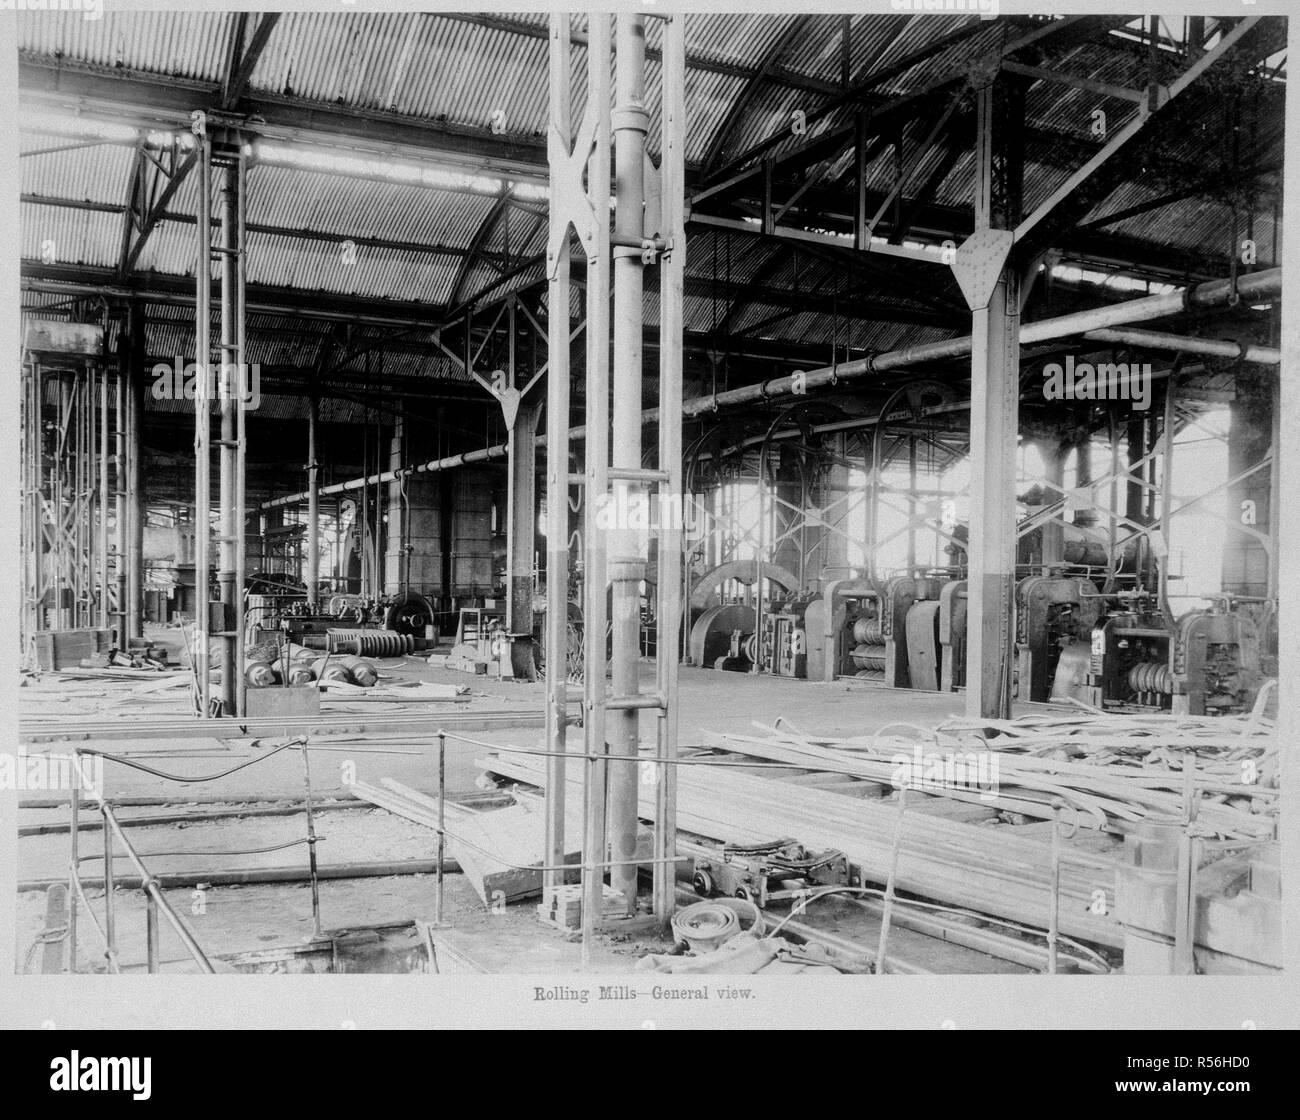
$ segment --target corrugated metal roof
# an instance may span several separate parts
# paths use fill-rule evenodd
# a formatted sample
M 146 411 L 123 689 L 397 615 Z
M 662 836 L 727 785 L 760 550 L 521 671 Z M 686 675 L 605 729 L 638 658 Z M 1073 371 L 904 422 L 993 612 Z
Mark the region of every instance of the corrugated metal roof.
M 494 113 L 501 112 L 500 125 L 508 134 L 545 134 L 548 113 L 547 42 L 485 27 L 426 16 L 412 32 L 416 41 L 412 63 L 403 71 L 390 65 L 391 79 L 386 87 L 374 91 L 374 105 L 391 98 L 396 111 L 470 127 L 490 128 Z M 391 53 L 401 61 L 397 48 Z
M 734 100 L 745 87 L 746 81 L 743 77 L 690 68 L 686 75 L 686 97 L 690 112 L 690 127 L 687 134 L 686 158 L 689 165 L 702 161 L 716 131 L 720 127 Z M 647 149 L 657 162 L 661 149 L 661 132 L 660 128 L 662 95 L 660 65 L 652 62 L 647 64 L 647 85 L 646 102 L 651 115 L 650 130 L 647 135 Z
M 123 218 L 117 214 L 58 206 L 24 204 L 21 226 L 21 250 L 23 259 L 36 260 L 49 264 L 78 264 L 103 267 L 117 264 L 123 228 Z
M 467 246 L 496 200 L 491 196 L 446 192 L 427 187 L 352 178 L 296 168 L 256 165 L 248 174 L 248 209 L 258 224 L 351 236 L 462 248 Z
M 688 16 L 686 31 L 688 54 L 706 60 L 723 63 L 738 63 L 753 66 L 762 58 L 798 16 L 794 15 L 765 15 L 730 13 L 692 13 Z M 656 26 L 656 47 L 658 43 L 660 29 Z
M 190 79 L 219 82 L 234 21 L 230 13 L 197 10 L 134 12 L 117 11 L 107 4 L 99 19 L 86 20 L 81 12 L 22 11 L 16 15 L 19 49 L 117 69 L 149 71 Z
M 250 283 L 421 302 L 440 305 L 448 300 L 458 265 L 455 260 L 442 256 L 363 246 L 357 248 L 355 264 L 344 258 L 339 244 L 257 233 L 248 235 L 248 279 Z
M 503 111 L 507 135 L 542 135 L 547 113 L 545 14 L 452 14 L 344 11 L 284 12 L 251 76 L 251 90 L 359 110 L 377 110 L 487 133 L 494 109 Z M 493 205 L 493 197 L 256 162 L 249 170 L 249 221 L 309 235 L 250 233 L 249 279 L 256 283 L 372 298 L 424 302 L 434 308 L 452 298 L 463 256 L 358 245 L 356 265 L 346 264 L 337 238 L 352 237 L 461 251 L 471 244 Z M 798 20 L 802 25 L 735 122 L 722 155 L 731 157 L 787 127 L 793 110 L 815 111 L 841 79 L 844 22 L 840 15 L 708 13 L 688 16 L 688 160 L 702 161 L 756 66 Z M 18 20 L 20 50 L 116 70 L 137 70 L 218 84 L 235 22 L 233 13 L 106 11 L 102 20 L 85 21 L 76 13 L 25 13 Z M 924 16 L 853 14 L 848 21 L 849 72 L 857 82 L 962 28 L 972 33 L 878 86 L 880 96 L 910 92 L 959 67 L 1014 31 L 1004 22 L 928 13 Z M 688 296 L 688 328 L 708 331 L 728 311 L 737 285 L 758 281 L 764 297 L 786 286 L 801 293 L 838 291 L 834 268 L 812 255 L 738 235 L 691 230 L 689 274 L 731 280 L 720 296 Z M 1030 89 L 1026 203 L 1035 206 L 1102 141 L 1090 135 L 1091 109 L 1104 104 L 1114 125 L 1132 110 L 1123 102 L 1056 83 L 1038 82 Z M 1133 179 L 1093 209 L 1093 218 L 1143 203 L 1160 194 L 1162 167 L 1221 167 L 1228 103 L 1212 89 L 1187 93 L 1190 125 L 1159 143 L 1127 153 Z M 23 191 L 120 207 L 126 200 L 134 154 L 130 145 L 101 145 L 23 159 Z M 123 228 L 122 214 L 24 205 L 22 254 L 37 260 L 47 240 L 57 261 L 103 266 L 117 263 Z M 1107 231 L 1140 241 L 1198 250 L 1225 244 L 1232 227 L 1222 201 L 1191 200 L 1108 225 Z M 853 346 L 875 349 L 945 335 L 927 328 L 846 320 L 813 309 L 759 327 L 760 337 L 826 343 L 837 332 L 854 336 Z M 1144 49 L 1108 41 L 1070 46 L 1049 62 L 1058 72 L 1140 89 L 1147 79 Z M 325 331 L 321 324 L 276 334 L 284 318 L 250 319 L 250 356 L 276 366 L 313 360 Z M 193 223 L 163 220 L 138 261 L 138 270 L 176 276 L 192 275 L 197 248 Z M 498 268 L 480 259 L 466 270 L 462 296 L 490 289 L 493 296 L 535 284 L 545 276 L 540 262 L 501 283 Z M 971 156 L 963 150 L 934 195 L 940 205 L 969 208 L 973 173 Z M 183 347 L 187 308 L 151 307 L 150 346 Z M 511 217 L 509 254 L 524 258 L 543 250 L 547 231 L 532 218 Z M 1252 229 L 1263 260 L 1272 259 L 1272 180 L 1263 183 Z M 659 151 L 660 64 L 652 55 L 646 66 L 651 154 Z M 887 146 L 867 169 L 867 188 L 884 193 L 894 185 L 894 155 Z M 1283 126 L 1280 103 L 1250 140 L 1263 153 L 1280 151 Z M 906 124 L 905 147 L 909 152 L 926 137 L 942 101 Z M 191 175 L 168 205 L 173 214 L 192 215 L 197 210 L 197 180 Z M 413 374 L 435 373 L 438 362 L 416 348 L 392 358 Z M 908 195 L 946 159 L 939 149 L 924 152 L 909 181 Z M 585 45 L 571 49 L 578 121 L 585 98 Z M 775 314 L 763 303 L 737 309 L 732 326 L 743 329 Z M 810 137 L 845 124 L 856 109 L 849 103 L 810 126 Z M 899 306 L 885 286 L 862 296 L 883 314 Z M 844 187 L 852 170 L 843 157 L 828 166 L 828 183 Z M 653 52 L 661 43 L 660 23 L 650 19 L 646 39 Z M 500 226 L 484 243 L 489 253 L 506 249 Z M 647 291 L 647 322 L 657 322 L 658 294 Z M 58 138 L 31 137 L 29 146 L 58 146 Z M 574 19 L 575 37 L 585 34 L 586 18 Z
M 135 154 L 133 148 L 112 144 L 100 144 L 60 151 L 39 151 L 60 147 L 73 141 L 55 136 L 31 137 L 23 147 L 34 154 L 26 154 L 20 159 L 22 193 L 119 205 L 125 204 Z

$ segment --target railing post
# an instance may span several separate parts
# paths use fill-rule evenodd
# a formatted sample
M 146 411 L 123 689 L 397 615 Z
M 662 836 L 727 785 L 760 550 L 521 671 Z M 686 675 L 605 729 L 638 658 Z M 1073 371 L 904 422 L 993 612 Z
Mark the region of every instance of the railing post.
M 305 804 L 307 839 L 309 855 L 309 868 L 312 899 L 313 933 L 314 938 L 319 939 L 323 936 L 320 918 L 318 867 L 316 847 L 317 838 L 315 833 L 311 791 L 311 783 L 307 743 L 304 741 L 299 748 L 303 763 L 305 786 Z
M 438 838 L 436 884 L 436 921 L 440 926 L 444 920 L 444 905 L 445 875 L 444 869 L 445 849 L 445 784 L 446 732 L 440 729 L 438 735 Z
M 71 974 L 76 972 L 77 934 L 77 901 L 79 886 L 79 817 L 80 783 L 76 782 L 71 792 L 69 887 L 69 930 L 68 943 L 69 947 L 68 970 Z M 80 774 L 81 758 L 81 751 L 73 750 L 74 774 Z
M 114 839 L 108 818 L 109 810 L 106 802 L 101 801 L 100 806 L 101 811 L 104 853 L 104 867 L 103 880 L 105 896 L 105 924 L 106 956 L 111 967 L 115 960 L 117 952 L 115 937 L 114 888 L 114 872 L 113 867 Z
M 1050 900 L 1048 932 L 1047 936 L 1048 958 L 1047 972 L 1053 975 L 1058 972 L 1058 956 L 1061 862 L 1061 810 L 1064 803 L 1059 799 L 1053 799 L 1051 804 L 1052 812 L 1052 820 L 1050 882 Z
M 907 781 L 900 785 L 898 796 L 898 806 L 891 849 L 890 865 L 884 893 L 881 922 L 875 967 L 876 976 L 884 974 L 887 957 L 887 947 L 896 892 L 897 871 L 902 842 L 906 803 Z
M 158 940 L 159 934 L 157 904 L 152 894 L 145 890 L 146 906 L 146 931 L 147 971 L 151 974 L 158 972 Z

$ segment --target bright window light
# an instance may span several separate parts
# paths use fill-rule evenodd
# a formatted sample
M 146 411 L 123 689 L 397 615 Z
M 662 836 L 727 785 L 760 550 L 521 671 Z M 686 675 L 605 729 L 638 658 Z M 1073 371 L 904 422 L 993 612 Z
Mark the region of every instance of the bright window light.
M 78 116 L 63 114 L 36 112 L 22 115 L 20 128 L 27 132 L 48 134 L 114 143 L 133 144 L 138 139 L 139 131 L 130 126 Z
M 195 146 L 195 136 L 189 131 L 168 132 L 164 131 L 152 131 L 146 134 L 146 144 L 152 147 L 165 148 L 175 145 L 187 150 Z
M 142 130 L 133 126 L 74 115 L 49 112 L 35 112 L 23 115 L 20 127 L 26 133 L 58 136 L 113 144 L 134 145 L 143 137 L 146 145 L 152 148 L 169 148 L 174 145 L 186 149 L 192 148 L 196 140 L 187 128 L 172 130 Z
M 495 196 L 508 186 L 519 198 L 544 199 L 549 193 L 546 187 L 539 184 L 514 182 L 508 179 L 410 163 L 373 158 L 315 147 L 309 148 L 260 141 L 255 148 L 256 157 L 264 163 L 327 173 L 334 173 L 428 187 L 433 189 L 456 190 Z

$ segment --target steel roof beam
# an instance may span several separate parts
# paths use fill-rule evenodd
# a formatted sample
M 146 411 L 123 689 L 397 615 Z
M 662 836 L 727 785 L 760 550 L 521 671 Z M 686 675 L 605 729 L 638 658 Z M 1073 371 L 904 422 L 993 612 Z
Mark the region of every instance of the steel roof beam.
M 210 109 L 220 90 L 212 84 L 141 71 L 122 71 L 24 52 L 19 61 L 20 95 L 54 101 L 110 119 L 123 117 L 139 127 L 188 128 L 192 110 L 209 111 L 211 125 L 237 128 L 273 140 L 306 140 L 319 144 L 324 136 L 372 151 L 426 158 L 430 151 L 460 160 L 459 168 L 545 183 L 545 140 L 518 134 L 493 135 L 488 128 L 474 128 L 371 109 L 360 109 L 259 92 L 244 96 L 235 113 Z
M 716 165 L 731 137 L 776 65 L 798 36 L 802 34 L 814 17 L 808 15 L 794 17 L 783 33 L 772 43 L 748 78 L 743 89 L 733 101 L 723 121 L 714 134 L 703 162 L 703 167 L 706 174 Z
M 198 151 L 195 147 L 179 165 L 173 164 L 173 168 L 160 192 L 157 193 L 147 211 L 139 216 L 139 227 L 133 242 L 124 245 L 124 252 L 119 263 L 118 274 L 120 279 L 124 279 L 131 274 L 150 238 L 166 212 L 166 207 L 197 162 Z M 141 175 L 147 177 L 147 169 L 142 166 Z
M 438 309 L 426 305 L 350 297 L 249 284 L 247 306 L 250 313 L 285 315 L 297 321 L 333 322 L 345 319 L 361 326 L 435 331 L 443 321 Z M 193 283 L 190 279 L 153 273 L 137 274 L 131 286 L 116 284 L 112 269 L 92 266 L 40 265 L 34 262 L 22 280 L 23 291 L 128 299 L 173 306 L 192 306 L 194 299 Z M 825 347 L 773 340 L 746 339 L 743 345 L 732 349 L 729 356 L 743 360 L 815 364 L 824 359 Z M 705 354 L 716 348 L 716 340 L 706 332 L 687 332 L 687 352 Z M 649 328 L 643 345 L 651 349 L 658 345 L 658 328 Z M 319 338 L 319 330 L 305 333 L 306 338 Z
M 503 188 L 502 192 L 484 217 L 475 232 L 464 255 L 453 285 L 449 302 L 453 305 L 458 305 L 462 302 L 465 286 L 476 262 L 483 257 L 486 246 L 510 204 L 511 198 L 509 191 Z
M 1201 75 L 1231 54 L 1260 23 L 1259 17 L 1248 17 L 1241 20 L 1223 35 L 1215 47 L 1199 58 L 1166 87 L 1151 86 L 1149 102 L 1140 106 L 1136 114 L 1107 139 L 1106 143 L 1081 167 L 1072 174 L 1029 214 L 1020 221 L 1014 231 L 1016 243 L 1022 246 L 1030 241 L 1035 229 L 1056 212 L 1123 148 L 1151 122 L 1161 111 L 1195 83 Z M 1032 240 L 1039 247 L 1051 241 L 1049 224 L 1047 235 Z
M 462 258 L 467 256 L 471 250 L 461 247 L 434 243 L 421 243 L 374 237 L 347 232 L 327 231 L 251 222 L 245 226 L 248 232 L 296 239 L 340 244 L 350 241 L 361 247 Z M 130 208 L 117 203 L 107 203 L 24 193 L 20 201 L 31 205 L 73 209 L 105 213 L 129 213 Z M 159 214 L 151 211 L 154 219 L 149 228 L 163 220 L 193 226 L 198 222 L 194 215 L 165 211 Z M 489 261 L 497 268 L 518 258 L 505 259 L 499 254 L 480 251 L 479 257 Z
M 232 38 L 232 50 L 228 60 L 221 101 L 222 107 L 227 110 L 232 109 L 243 95 L 254 70 L 280 17 L 280 12 L 266 12 L 261 14 L 258 24 L 248 45 L 242 49 L 247 13 L 240 13 L 236 28 L 236 33 Z
M 440 13 L 438 17 L 483 26 L 528 38 L 545 39 L 549 36 L 546 26 L 529 24 L 505 17 L 486 14 Z M 824 94 L 841 92 L 836 84 L 773 65 L 768 70 L 768 79 L 779 84 L 812 93 Z M 750 79 L 755 73 L 753 67 L 687 54 L 685 66 L 689 69 L 743 79 Z M 585 34 L 572 31 L 569 36 L 572 43 L 586 47 L 588 40 Z M 661 61 L 662 55 L 659 49 L 646 46 L 645 55 L 648 60 Z
M 326 142 L 330 139 L 360 146 L 385 148 L 389 156 L 403 152 L 416 159 L 481 160 L 489 171 L 533 182 L 545 182 L 544 143 L 540 138 L 493 137 L 484 130 L 472 130 L 390 114 L 359 111 L 260 95 L 243 101 L 246 108 L 260 117 L 255 130 L 268 138 Z M 20 82 L 23 95 L 52 95 L 56 101 L 80 104 L 94 112 L 110 111 L 117 105 L 139 127 L 188 127 L 189 111 L 211 104 L 213 86 L 159 75 L 112 71 L 26 55 L 20 57 Z M 1213 263 L 1192 253 L 1167 254 L 1149 245 L 1124 265 L 1211 276 Z M 972 218 L 956 208 L 926 207 L 915 216 L 915 224 L 931 223 L 942 237 L 969 232 Z M 1063 239 L 1063 247 L 1109 258 L 1119 255 L 1114 249 L 1106 253 L 1105 243 L 1071 234 Z M 834 212 L 834 202 L 819 191 L 810 203 Z M 1051 25 L 1063 37 L 1064 19 Z M 248 126 L 246 118 L 231 118 L 230 123 Z

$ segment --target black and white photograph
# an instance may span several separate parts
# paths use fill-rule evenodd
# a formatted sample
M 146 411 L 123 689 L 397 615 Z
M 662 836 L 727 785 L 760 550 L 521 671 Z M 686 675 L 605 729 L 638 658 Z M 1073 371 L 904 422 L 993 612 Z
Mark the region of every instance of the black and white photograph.
M 1287 65 L 1300 39 L 1282 2 L 1021 3 L 1010 0 L 871 0 L 850 4 L 511 3 L 471 11 L 430 0 L 257 5 L 20 0 L 0 5 L 6 193 L 3 293 L 6 650 L 0 785 L 0 1024 L 11 1029 L 244 1027 L 1257 1029 L 1297 1026 L 1293 798 L 1300 534 L 1284 495 L 1300 486 L 1300 339 L 1284 298 L 1287 159 L 1300 159 Z M 1250 1091 L 1247 1051 L 1223 1043 L 1128 1070 L 1192 1095 Z M 73 1052 L 42 1079 L 148 1098 L 148 1071 L 121 1075 Z

